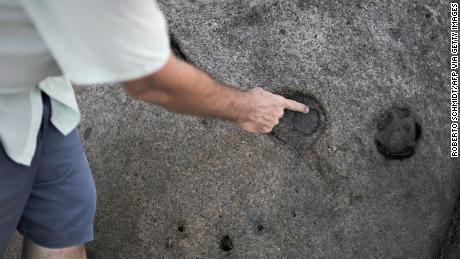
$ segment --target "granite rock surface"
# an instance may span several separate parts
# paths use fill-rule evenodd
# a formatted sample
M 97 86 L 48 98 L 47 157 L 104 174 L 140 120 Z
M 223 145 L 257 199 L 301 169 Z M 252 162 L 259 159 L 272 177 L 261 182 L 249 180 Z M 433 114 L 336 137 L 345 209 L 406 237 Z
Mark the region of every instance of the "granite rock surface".
M 129 99 L 119 85 L 76 88 L 83 115 L 81 133 L 97 185 L 99 198 L 95 226 L 97 239 L 89 245 L 89 258 L 394 258 L 432 258 L 442 254 L 446 256 L 458 246 L 452 237 L 458 236 L 457 216 L 452 217 L 459 190 L 460 163 L 449 158 L 449 2 L 432 0 L 412 1 L 320 1 L 312 0 L 278 1 L 274 0 L 260 1 L 160 0 L 160 4 L 169 21 L 176 54 L 210 73 L 222 83 L 242 89 L 258 86 L 285 95 L 295 91 L 314 97 L 324 110 L 325 120 L 322 129 L 303 139 L 297 134 L 253 136 L 226 122 L 179 115 Z M 407 107 L 420 125 L 420 136 L 413 155 L 403 160 L 391 160 L 379 153 L 375 141 L 380 119 L 395 105 Z M 448 233 L 450 222 L 455 223 Z
M 449 33 L 448 29 L 449 1 L 274 1 L 243 1 L 175 0 L 159 2 L 168 19 L 176 50 L 185 59 L 208 72 L 223 83 L 243 90 L 258 86 L 282 94 L 296 91 L 315 97 L 325 112 L 325 125 L 312 142 L 300 148 L 290 141 L 282 141 L 272 134 L 257 137 L 225 122 L 173 114 L 162 109 L 130 100 L 119 86 L 78 87 L 79 101 L 83 111 L 82 134 L 98 188 L 99 202 L 96 224 L 96 240 L 90 245 L 89 252 L 95 258 L 434 258 L 444 243 L 459 189 L 460 163 L 449 158 Z M 414 154 L 405 160 L 389 160 L 377 151 L 374 138 L 377 133 L 379 119 L 395 105 L 407 107 L 417 118 L 422 132 Z
M 430 258 L 455 252 L 457 231 L 452 215 L 459 190 L 460 162 L 449 158 L 449 2 L 440 0 L 392 1 L 242 0 L 215 1 L 205 0 L 159 0 L 169 22 L 175 54 L 205 70 L 222 83 L 245 90 L 257 86 L 284 95 L 296 92 L 315 98 L 324 113 L 324 124 L 305 138 L 284 128 L 282 132 L 258 136 L 247 133 L 226 122 L 174 114 L 161 108 L 130 100 L 119 85 L 76 87 L 83 117 L 80 131 L 98 188 L 98 208 L 95 226 L 95 240 L 88 247 L 89 258 L 410 258 Z M 413 155 L 403 160 L 388 159 L 378 151 L 375 141 L 381 119 L 394 106 L 407 107 L 420 125 L 420 136 Z

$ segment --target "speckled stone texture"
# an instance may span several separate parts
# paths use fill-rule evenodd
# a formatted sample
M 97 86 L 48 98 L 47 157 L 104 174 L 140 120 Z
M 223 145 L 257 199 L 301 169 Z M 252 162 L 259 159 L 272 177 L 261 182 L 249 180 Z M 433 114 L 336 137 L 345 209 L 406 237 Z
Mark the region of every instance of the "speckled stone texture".
M 454 212 L 452 216 L 449 230 L 446 236 L 444 244 L 438 255 L 437 259 L 456 259 L 460 258 L 460 197 L 458 197 Z
M 161 0 L 160 4 L 169 21 L 176 54 L 206 70 L 223 83 L 243 89 L 259 86 L 277 93 L 301 92 L 316 97 L 325 112 L 325 125 L 308 145 L 298 146 L 299 141 L 282 141 L 273 134 L 257 137 L 225 122 L 178 115 L 129 99 L 119 85 L 76 88 L 83 115 L 81 133 L 97 185 L 99 198 L 95 228 L 96 240 L 88 246 L 89 258 L 371 258 L 458 258 L 458 211 L 452 216 L 459 187 L 460 163 L 449 158 L 449 58 L 449 1 L 320 1 L 230 0 L 226 1 L 192 0 Z M 381 115 L 395 105 L 410 108 L 420 123 L 422 133 L 414 155 L 404 160 L 388 160 L 377 151 L 375 140 Z M 20 238 L 15 237 L 7 258 L 19 258 Z
M 4 255 L 6 259 L 21 259 L 22 245 L 22 236 L 17 232 L 16 232 L 13 237 L 6 252 L 6 255 Z M 1 259 L 1 255 L 0 257 Z
M 300 91 L 314 96 L 323 106 L 327 119 L 322 135 L 310 146 L 298 152 L 290 143 L 286 144 L 271 135 L 253 136 L 226 122 L 177 115 L 128 99 L 119 86 L 103 87 L 79 87 L 78 94 L 83 113 L 82 134 L 98 187 L 99 200 L 96 224 L 96 240 L 89 247 L 90 258 L 266 258 L 432 258 L 439 253 L 446 236 L 458 191 L 460 163 L 449 158 L 449 74 L 448 1 L 193 1 L 159 1 L 170 23 L 170 28 L 184 57 L 210 73 L 222 82 L 245 90 L 258 85 L 275 92 Z M 377 151 L 374 140 L 380 115 L 395 105 L 409 107 L 419 119 L 422 134 L 414 155 L 404 160 L 388 160 Z
M 161 0 L 160 4 L 170 23 L 170 28 L 182 56 L 207 71 L 223 83 L 243 89 L 259 86 L 274 92 L 297 91 L 314 96 L 324 108 L 327 119 L 319 137 L 309 146 L 300 151 L 270 134 L 257 137 L 226 122 L 178 115 L 129 99 L 119 85 L 76 88 L 83 116 L 81 132 L 97 185 L 99 198 L 96 222 L 96 240 L 89 245 L 89 258 L 264 258 L 432 258 L 437 256 L 445 240 L 459 188 L 460 160 L 449 159 L 449 1 L 357 1 L 323 1 Z M 378 152 L 374 140 L 380 115 L 395 105 L 408 107 L 418 118 L 422 133 L 414 155 L 404 160 L 388 160 Z

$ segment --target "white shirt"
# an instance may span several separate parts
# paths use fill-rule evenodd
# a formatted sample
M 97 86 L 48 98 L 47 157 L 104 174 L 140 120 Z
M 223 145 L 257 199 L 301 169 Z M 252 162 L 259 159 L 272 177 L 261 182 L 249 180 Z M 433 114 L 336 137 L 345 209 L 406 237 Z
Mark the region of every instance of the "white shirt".
M 20 0 L 0 0 L 0 140 L 6 152 L 12 160 L 24 165 L 30 165 L 35 151 L 36 139 L 41 122 L 42 110 L 41 91 L 46 92 L 51 98 L 52 112 L 51 121 L 65 136 L 77 126 L 80 116 L 74 93 L 70 82 L 78 84 L 94 84 L 129 80 L 142 77 L 158 70 L 165 64 L 170 54 L 169 41 L 165 19 L 155 1 L 149 0 Z

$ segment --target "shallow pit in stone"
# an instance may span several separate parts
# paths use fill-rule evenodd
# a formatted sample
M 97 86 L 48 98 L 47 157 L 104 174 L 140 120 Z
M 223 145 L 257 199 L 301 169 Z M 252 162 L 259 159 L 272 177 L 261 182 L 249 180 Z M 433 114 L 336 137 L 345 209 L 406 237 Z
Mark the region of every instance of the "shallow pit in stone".
M 377 131 L 374 138 L 377 149 L 382 155 L 388 159 L 398 159 L 400 160 L 408 158 L 414 154 L 419 140 L 421 136 L 422 131 L 420 123 L 418 122 L 414 113 L 407 108 L 396 107 L 392 107 L 380 117 L 377 123 Z
M 220 243 L 220 247 L 223 251 L 228 252 L 232 250 L 233 248 L 233 242 L 229 235 L 225 235 L 221 240 Z
M 295 112 L 294 111 L 286 110 L 281 122 L 287 124 L 291 130 L 301 132 L 304 136 L 309 136 L 316 132 L 322 125 L 324 120 L 324 113 L 318 101 L 311 96 L 299 93 L 295 93 L 297 94 L 287 95 L 286 98 L 308 105 L 311 110 L 307 113 Z
M 260 232 L 264 231 L 265 227 L 261 224 L 258 224 L 256 227 L 257 231 Z
M 178 231 L 180 232 L 184 232 L 185 230 L 185 226 L 181 224 L 179 224 L 177 228 Z
M 287 98 L 307 105 L 310 109 L 309 113 L 304 113 L 286 110 L 284 115 L 280 121 L 279 125 L 274 128 L 271 134 L 286 144 L 293 145 L 297 150 L 306 148 L 314 142 L 325 125 L 326 123 L 326 114 L 322 106 L 316 98 L 309 94 L 298 92 L 294 92 L 294 93 L 280 94 Z

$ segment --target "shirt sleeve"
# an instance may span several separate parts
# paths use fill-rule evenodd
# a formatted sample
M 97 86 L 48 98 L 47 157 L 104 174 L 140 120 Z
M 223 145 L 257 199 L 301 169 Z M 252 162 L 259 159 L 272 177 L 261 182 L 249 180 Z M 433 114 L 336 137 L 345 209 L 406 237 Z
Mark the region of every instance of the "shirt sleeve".
M 171 52 L 170 48 L 166 22 L 163 14 L 154 0 L 58 0 L 21 0 L 22 4 L 65 75 L 73 82 L 77 84 L 93 84 L 129 80 L 139 78 L 159 70 L 167 61 Z

